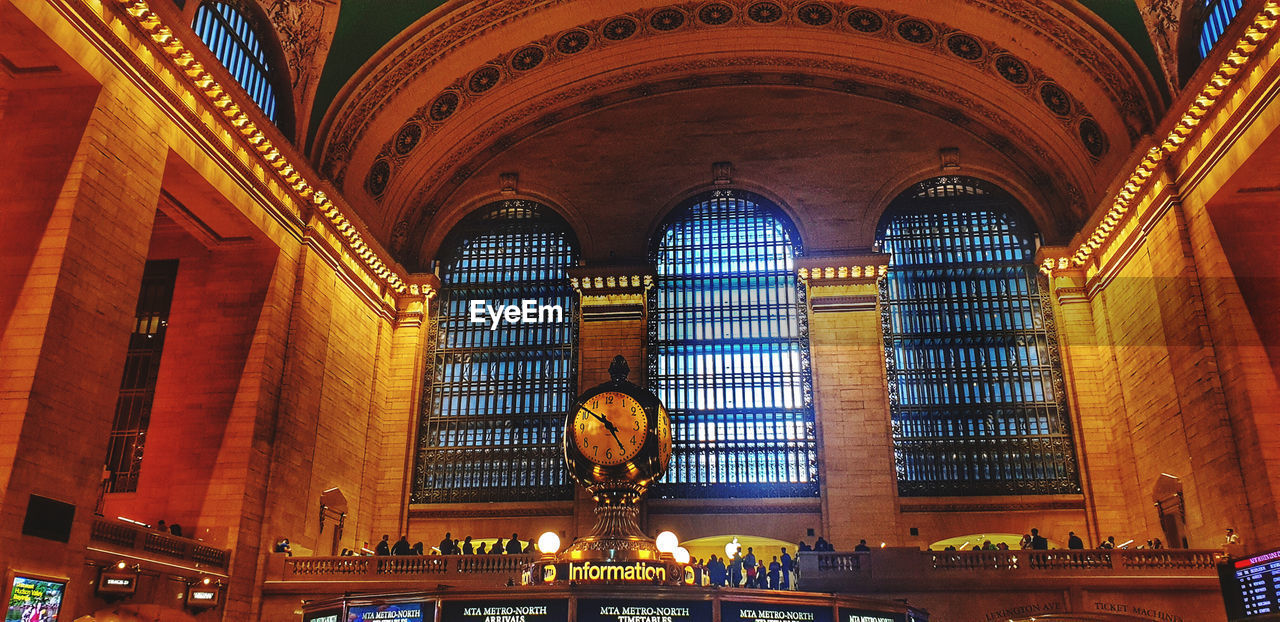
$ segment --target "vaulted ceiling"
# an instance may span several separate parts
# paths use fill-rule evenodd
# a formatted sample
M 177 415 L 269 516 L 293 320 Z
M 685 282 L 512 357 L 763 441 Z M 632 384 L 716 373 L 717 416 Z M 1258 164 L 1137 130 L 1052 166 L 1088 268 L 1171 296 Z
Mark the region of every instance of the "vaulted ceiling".
M 540 198 L 562 211 L 579 232 L 587 258 L 642 257 L 644 236 L 673 202 L 710 182 L 712 162 L 733 162 L 735 184 L 760 189 L 794 212 L 808 248 L 832 250 L 870 246 L 880 211 L 908 184 L 938 173 L 974 174 L 1002 184 L 1026 205 L 1048 242 L 1072 236 L 1134 146 L 1163 111 L 1164 99 L 1143 59 L 1117 30 L 1079 3 L 1044 0 L 937 0 L 926 3 L 873 0 L 855 4 L 810 0 L 720 0 L 696 4 L 673 4 L 656 0 L 495 0 L 447 3 L 409 25 L 351 74 L 316 128 L 311 148 L 316 165 L 340 186 L 373 233 L 412 269 L 430 259 L 449 226 L 478 204 L 508 195 Z M 358 54 L 341 43 L 351 1 L 345 4 L 316 105 L 324 110 L 324 92 L 374 44 L 367 40 Z M 427 5 L 387 3 L 391 15 L 369 39 L 379 41 Z M 959 168 L 942 168 L 939 152 L 959 153 Z

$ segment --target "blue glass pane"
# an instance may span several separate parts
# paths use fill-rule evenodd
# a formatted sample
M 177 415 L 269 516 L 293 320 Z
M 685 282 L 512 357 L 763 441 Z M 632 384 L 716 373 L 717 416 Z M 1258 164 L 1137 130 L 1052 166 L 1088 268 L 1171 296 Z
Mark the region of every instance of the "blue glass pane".
M 890 255 L 890 264 L 882 290 L 892 417 L 900 494 L 915 495 L 1064 493 L 1079 491 L 1064 402 L 1054 386 L 1061 386 L 1061 372 L 1056 364 L 1034 261 L 1034 240 L 1028 229 L 1012 217 L 1013 201 L 976 180 L 945 178 L 928 182 L 896 202 L 878 240 L 882 251 Z
M 1207 57 L 1230 24 L 1243 5 L 1243 0 L 1219 0 L 1215 2 L 1211 1 L 1207 6 L 1198 44 L 1198 49 L 1201 59 Z
M 656 491 L 661 496 L 812 496 L 818 493 L 815 426 L 813 416 L 804 294 L 795 274 L 794 260 L 799 251 L 799 241 L 780 211 L 750 193 L 724 190 L 699 197 L 676 212 L 677 216 L 660 231 L 654 254 L 658 277 L 650 305 L 650 380 L 672 416 L 674 445 L 672 467 Z
M 559 499 L 572 497 L 559 448 L 563 418 L 576 391 L 576 298 L 564 271 L 577 263 L 578 250 L 568 226 L 543 206 L 528 201 L 505 201 L 483 209 L 457 226 L 443 254 L 434 351 L 424 393 L 413 501 L 440 502 Z M 560 309 L 560 315 L 539 322 L 490 324 L 471 321 L 471 302 L 480 301 L 494 309 L 527 301 Z
M 257 35 L 250 23 L 241 12 L 229 5 L 221 2 L 204 2 L 197 9 L 192 28 L 214 55 L 264 113 L 273 122 L 277 121 L 274 90 L 270 87 L 270 68 Z

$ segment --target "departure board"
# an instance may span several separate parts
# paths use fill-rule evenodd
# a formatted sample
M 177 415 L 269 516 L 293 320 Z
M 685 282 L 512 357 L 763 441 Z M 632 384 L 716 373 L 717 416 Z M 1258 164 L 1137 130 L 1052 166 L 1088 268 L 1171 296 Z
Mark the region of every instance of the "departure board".
M 1244 621 L 1280 619 L 1280 549 L 1241 559 L 1233 559 L 1219 567 L 1219 576 L 1229 619 L 1233 621 Z

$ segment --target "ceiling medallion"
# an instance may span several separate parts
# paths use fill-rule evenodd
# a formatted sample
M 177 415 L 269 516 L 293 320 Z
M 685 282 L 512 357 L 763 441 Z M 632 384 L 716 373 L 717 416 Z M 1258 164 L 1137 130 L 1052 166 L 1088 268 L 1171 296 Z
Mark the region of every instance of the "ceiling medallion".
M 1079 134 L 1084 145 L 1089 154 L 1095 159 L 1100 159 L 1108 151 L 1108 144 L 1105 135 L 1098 124 L 1091 118 L 1083 118 L 1079 125 Z
M 409 122 L 398 131 L 394 143 L 394 148 L 396 153 L 403 156 L 409 153 L 419 142 L 423 133 L 423 129 L 421 125 L 415 122 Z
M 390 165 L 385 159 L 378 159 L 373 165 L 370 170 L 366 183 L 366 188 L 373 197 L 380 197 L 385 191 L 389 182 L 391 172 Z
M 534 68 L 541 64 L 545 57 L 545 52 L 541 47 L 534 45 L 529 45 L 519 50 L 511 59 L 510 64 L 512 68 L 518 71 L 526 71 Z
M 957 33 L 950 36 L 946 39 L 946 44 L 949 51 L 956 56 L 963 59 L 973 61 L 981 59 L 984 55 L 984 51 L 980 43 L 974 38 L 968 35 L 961 33 Z
M 848 24 L 855 30 L 865 33 L 872 33 L 880 31 L 884 25 L 884 19 L 877 13 L 873 11 L 865 9 L 857 9 L 848 13 L 847 20 Z
M 1059 86 L 1052 82 L 1044 82 L 1040 88 L 1040 96 L 1046 107 L 1053 113 L 1059 116 L 1069 116 L 1071 112 L 1071 102 L 1069 97 L 1065 91 Z
M 650 26 L 656 30 L 661 31 L 670 31 L 679 28 L 684 22 L 684 14 L 677 10 L 668 8 L 657 11 L 650 16 L 649 21 Z
M 999 74 L 1008 81 L 1015 84 L 1025 84 L 1029 81 L 1030 75 L 1029 71 L 1023 62 L 1011 55 L 1003 54 L 995 58 L 995 66 Z
M 813 26 L 823 26 L 831 22 L 834 16 L 833 10 L 823 4 L 812 3 L 801 6 L 796 13 L 803 23 Z
M 574 54 L 581 51 L 590 45 L 590 36 L 585 32 L 581 30 L 572 30 L 560 36 L 556 43 L 556 49 L 563 54 Z
M 500 79 L 500 71 L 495 66 L 485 66 L 474 72 L 468 81 L 468 87 L 471 92 L 476 93 L 481 93 L 487 91 L 497 84 Z
M 934 36 L 933 29 L 927 24 L 919 20 L 913 19 L 905 19 L 897 23 L 896 29 L 899 35 L 906 41 L 917 44 L 923 44 L 928 43 L 933 40 Z
M 747 15 L 752 21 L 763 24 L 773 23 L 779 20 L 783 16 L 783 11 L 781 6 L 773 2 L 758 2 L 749 6 L 747 10 Z
M 432 102 L 429 113 L 430 118 L 434 121 L 443 121 L 453 114 L 457 109 L 460 102 L 458 94 L 450 91 L 446 91 L 440 95 Z
M 713 3 L 701 7 L 698 11 L 698 16 L 699 20 L 708 25 L 720 25 L 728 23 L 733 16 L 733 9 L 728 5 L 721 3 Z
M 606 39 L 613 41 L 623 40 L 635 34 L 638 29 L 636 21 L 628 17 L 617 17 L 607 22 L 601 30 L 602 36 Z

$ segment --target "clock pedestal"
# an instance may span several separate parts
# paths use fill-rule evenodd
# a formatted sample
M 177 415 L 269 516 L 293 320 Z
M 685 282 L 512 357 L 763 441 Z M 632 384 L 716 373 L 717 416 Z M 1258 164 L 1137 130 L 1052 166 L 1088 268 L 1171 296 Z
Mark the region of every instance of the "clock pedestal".
M 660 555 L 654 540 L 646 536 L 638 526 L 639 505 L 647 486 L 632 482 L 608 482 L 587 487 L 596 503 L 596 524 L 589 535 L 576 539 L 564 554 L 575 559 L 603 561 L 621 561 L 658 560 Z

